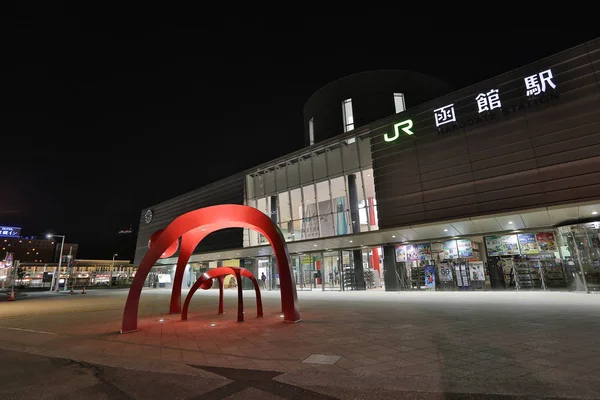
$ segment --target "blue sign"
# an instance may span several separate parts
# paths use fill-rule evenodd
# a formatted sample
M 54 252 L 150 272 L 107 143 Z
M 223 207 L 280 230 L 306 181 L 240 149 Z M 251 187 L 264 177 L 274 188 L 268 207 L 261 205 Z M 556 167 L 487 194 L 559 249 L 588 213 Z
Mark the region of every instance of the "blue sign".
M 20 237 L 21 229 L 20 227 L 16 227 L 0 226 L 0 237 L 13 237 L 17 238 Z

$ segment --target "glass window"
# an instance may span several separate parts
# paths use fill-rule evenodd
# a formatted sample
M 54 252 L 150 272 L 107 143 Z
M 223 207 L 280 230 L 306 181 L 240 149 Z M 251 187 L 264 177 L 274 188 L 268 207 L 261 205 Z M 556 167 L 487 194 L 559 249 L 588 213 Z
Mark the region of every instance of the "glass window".
M 300 185 L 299 174 L 299 166 L 297 160 L 292 160 L 288 162 L 287 167 L 287 174 L 288 184 L 290 188 L 299 186 Z
M 255 196 L 260 196 L 264 195 L 265 191 L 264 190 L 264 183 L 262 174 L 262 170 L 254 174 L 254 192 Z
M 273 193 L 276 192 L 275 181 L 275 173 L 273 168 L 272 168 L 268 170 L 265 170 L 263 178 L 265 189 L 265 194 Z
M 328 148 L 327 149 L 327 162 L 328 174 L 330 177 L 338 175 L 342 173 L 343 171 L 341 152 L 339 143 L 336 144 Z
M 331 196 L 334 210 L 334 224 L 335 234 L 338 235 L 346 234 L 351 232 L 348 224 L 349 218 L 348 220 L 349 215 L 347 211 L 349 207 L 347 194 L 345 181 L 343 176 L 332 179 L 330 180 L 331 190 Z
M 310 118 L 309 123 L 308 121 L 309 137 L 309 145 L 313 145 L 315 141 L 314 140 L 314 118 Z
M 346 142 L 342 142 L 341 151 L 342 149 L 342 159 L 344 171 L 349 172 L 355 171 L 359 168 L 358 151 L 358 145 L 356 141 L 351 143 L 344 141 Z
M 394 93 L 394 97 L 395 111 L 397 113 L 404 111 L 406 109 L 405 106 L 404 96 L 403 93 Z
M 368 168 L 372 167 L 371 149 L 370 144 L 370 139 L 365 135 L 357 137 L 358 148 L 358 152 L 360 164 L 361 168 Z
M 290 199 L 292 206 L 292 219 L 294 220 L 298 220 L 302 218 L 302 199 L 301 190 L 298 188 L 290 191 Z
M 263 197 L 258 199 L 257 198 L 257 203 L 256 208 L 260 211 L 264 213 L 268 216 L 269 216 L 269 214 L 267 204 L 267 198 Z
M 343 101 L 342 104 L 343 120 L 344 132 L 346 132 L 350 131 L 354 129 L 354 121 L 352 105 L 352 99 L 350 98 Z
M 327 179 L 326 181 L 322 181 L 317 183 L 316 185 L 317 195 L 316 194 L 319 204 L 320 204 L 324 202 L 330 202 L 331 199 L 329 186 L 329 182 Z M 321 206 L 319 206 L 319 209 L 321 209 Z M 330 211 L 327 212 L 331 212 L 331 209 Z
M 321 150 L 316 152 L 312 154 L 313 163 L 314 177 L 315 180 L 319 180 L 328 177 L 327 171 L 326 158 L 326 154 L 324 149 Z
M 330 193 L 329 182 L 328 180 L 316 183 L 316 185 L 318 204 L 320 231 L 321 237 L 334 236 L 335 234 L 333 220 L 333 212 Z
M 280 191 L 286 190 L 288 188 L 286 172 L 286 166 L 287 165 L 283 164 L 276 167 L 275 172 L 275 182 L 277 190 Z
M 279 193 L 279 221 L 283 224 L 287 223 L 291 218 L 290 200 L 288 191 L 284 191 L 286 192 Z
M 300 179 L 303 185 L 307 183 L 313 182 L 312 160 L 309 154 L 303 156 L 299 157 Z
M 254 179 L 252 175 L 247 175 L 246 178 L 246 199 L 254 198 L 255 197 L 254 188 Z
M 319 237 L 319 226 L 315 187 L 314 184 L 309 184 L 302 187 L 304 202 L 302 217 L 301 239 L 311 239 Z
M 316 204 L 316 197 L 315 188 L 314 184 L 310 184 L 303 186 L 302 191 L 303 189 L 303 195 L 305 208 L 306 210 L 308 204 Z

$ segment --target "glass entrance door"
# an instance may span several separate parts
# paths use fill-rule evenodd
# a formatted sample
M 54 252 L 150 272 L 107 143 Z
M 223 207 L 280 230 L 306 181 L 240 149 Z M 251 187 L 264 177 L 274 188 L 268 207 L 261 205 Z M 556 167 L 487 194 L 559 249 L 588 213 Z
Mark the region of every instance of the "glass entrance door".
M 312 256 L 305 254 L 299 254 L 291 257 L 293 266 L 294 276 L 297 290 L 308 291 L 312 290 L 314 283 L 314 279 L 312 271 Z
M 258 266 L 257 271 L 258 272 L 256 278 L 262 290 L 269 290 L 273 289 L 273 285 L 274 283 L 272 277 L 273 277 L 272 270 L 271 257 L 260 257 L 257 262 Z M 264 280 L 262 279 L 263 273 L 266 279 Z
M 322 275 L 323 279 L 323 290 L 334 290 L 341 291 L 341 271 L 342 261 L 340 258 L 340 252 L 324 252 L 323 255 L 323 271 Z

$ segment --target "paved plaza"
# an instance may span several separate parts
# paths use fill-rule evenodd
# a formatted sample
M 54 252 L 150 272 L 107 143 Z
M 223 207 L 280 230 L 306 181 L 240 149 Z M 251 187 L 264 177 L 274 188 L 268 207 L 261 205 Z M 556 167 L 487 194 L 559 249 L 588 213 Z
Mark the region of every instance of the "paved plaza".
M 296 324 L 282 323 L 278 292 L 263 292 L 264 318 L 256 318 L 254 291 L 244 291 L 245 323 L 236 322 L 237 290 L 225 292 L 225 315 L 217 315 L 217 290 L 199 291 L 191 302 L 189 321 L 181 322 L 178 315 L 168 315 L 169 290 L 145 289 L 141 296 L 139 332 L 118 334 L 127 290 L 88 290 L 86 295 L 50 294 L 0 303 L 0 346 L 4 369 L 1 380 L 14 383 L 0 387 L 0 398 L 25 398 L 23 384 L 40 385 L 39 373 L 57 384 L 42 390 L 48 398 L 68 398 L 70 394 L 85 393 L 87 398 L 164 398 L 168 391 L 170 398 L 224 398 L 233 399 L 256 398 L 374 399 L 385 398 L 512 398 L 600 398 L 600 296 L 591 294 L 523 292 L 298 292 L 302 322 Z M 29 367 L 6 369 L 7 365 L 22 364 Z

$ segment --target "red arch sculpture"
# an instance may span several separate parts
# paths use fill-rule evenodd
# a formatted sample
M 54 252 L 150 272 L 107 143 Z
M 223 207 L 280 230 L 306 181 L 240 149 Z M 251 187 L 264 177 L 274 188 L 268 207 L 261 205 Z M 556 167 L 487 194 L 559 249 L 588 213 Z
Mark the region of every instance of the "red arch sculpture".
M 185 300 L 181 315 L 181 320 L 187 320 L 188 308 L 194 293 L 200 288 L 207 290 L 212 287 L 212 279 L 216 277 L 219 281 L 219 303 L 218 314 L 223 314 L 223 283 L 225 276 L 232 274 L 236 277 L 237 281 L 238 295 L 238 314 L 237 318 L 238 322 L 244 322 L 243 303 L 241 276 L 249 278 L 252 282 L 256 293 L 257 311 L 257 317 L 263 317 L 263 312 L 261 294 L 257 280 L 251 272 L 245 268 L 227 267 L 220 267 L 218 268 L 210 269 L 201 275 L 191 288 Z
M 277 261 L 280 281 L 281 303 L 285 322 L 296 322 L 300 321 L 296 289 L 291 268 L 289 254 L 283 237 L 278 227 L 262 212 L 252 207 L 240 205 L 218 205 L 192 211 L 178 217 L 167 226 L 158 236 L 142 260 L 139 266 L 129 291 L 123 314 L 121 333 L 131 332 L 137 330 L 139 299 L 144 282 L 151 268 L 164 252 L 181 236 L 180 254 L 176 271 L 171 304 L 180 303 L 181 295 L 181 284 L 185 267 L 191 254 L 199 242 L 209 234 L 215 231 L 227 228 L 246 228 L 258 231 L 268 240 L 272 247 Z

